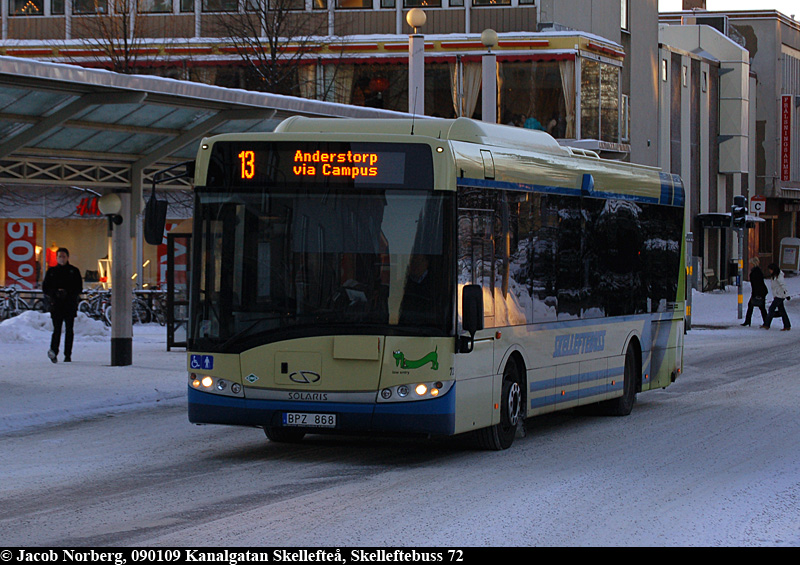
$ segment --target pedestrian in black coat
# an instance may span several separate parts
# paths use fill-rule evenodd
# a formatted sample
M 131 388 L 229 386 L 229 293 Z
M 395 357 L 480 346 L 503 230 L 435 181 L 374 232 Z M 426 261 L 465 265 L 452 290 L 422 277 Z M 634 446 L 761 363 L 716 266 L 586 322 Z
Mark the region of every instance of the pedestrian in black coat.
M 62 326 L 65 325 L 64 354 L 64 361 L 70 363 L 74 337 L 74 320 L 76 316 L 78 302 L 82 289 L 82 280 L 79 269 L 69 264 L 69 251 L 65 248 L 58 248 L 57 253 L 57 265 L 47 270 L 43 284 L 43 292 L 49 298 L 51 316 L 53 323 L 53 332 L 48 356 L 53 363 L 57 362 Z
M 749 275 L 749 279 L 751 284 L 751 294 L 743 326 L 750 326 L 754 307 L 758 307 L 762 316 L 762 322 L 766 324 L 767 314 L 765 304 L 768 291 L 765 281 L 765 277 L 759 266 L 760 261 L 757 256 L 750 260 L 752 267 Z

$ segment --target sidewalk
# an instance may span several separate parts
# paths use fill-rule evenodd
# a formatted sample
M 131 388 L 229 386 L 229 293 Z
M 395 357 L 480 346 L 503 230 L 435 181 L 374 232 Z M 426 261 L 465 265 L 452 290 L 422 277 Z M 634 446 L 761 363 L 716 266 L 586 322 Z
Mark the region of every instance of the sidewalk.
M 692 309 L 691 326 L 692 330 L 711 329 L 726 329 L 738 327 L 743 330 L 754 328 L 758 330 L 762 323 L 761 313 L 757 308 L 754 310 L 751 328 L 741 328 L 747 309 L 747 305 L 750 295 L 750 285 L 746 280 L 743 285 L 742 319 L 738 319 L 738 287 L 729 285 L 724 292 L 719 290 L 703 293 L 693 290 L 692 299 Z M 786 309 L 793 326 L 800 332 L 800 275 L 788 274 L 785 277 L 786 285 L 790 293 L 791 300 L 785 302 Z M 782 329 L 782 322 L 779 318 L 773 321 L 772 329 Z M 772 301 L 771 290 L 766 303 L 767 309 Z M 770 288 L 768 279 L 765 284 Z
M 51 327 L 49 314 L 27 312 L 0 324 L 0 436 L 27 428 L 64 424 L 72 421 L 122 412 L 145 406 L 176 405 L 185 402 L 187 377 L 185 349 L 166 350 L 166 328 L 155 324 L 133 327 L 133 365 L 121 367 L 111 367 L 110 330 L 101 323 L 81 315 L 76 319 L 75 338 L 71 363 L 63 363 L 63 352 L 59 354 L 57 364 L 51 363 L 46 354 L 49 347 Z

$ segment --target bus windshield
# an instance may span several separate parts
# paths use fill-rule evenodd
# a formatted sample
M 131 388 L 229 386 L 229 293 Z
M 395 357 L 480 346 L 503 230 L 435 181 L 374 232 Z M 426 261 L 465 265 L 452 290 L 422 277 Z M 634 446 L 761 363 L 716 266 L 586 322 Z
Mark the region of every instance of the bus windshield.
M 433 335 L 452 335 L 454 321 L 454 271 L 450 237 L 455 200 L 452 193 L 415 189 L 336 188 L 283 186 L 262 190 L 208 187 L 197 189 L 195 234 L 200 238 L 192 295 L 192 348 L 211 351 L 241 351 L 259 344 L 302 336 L 350 333 Z

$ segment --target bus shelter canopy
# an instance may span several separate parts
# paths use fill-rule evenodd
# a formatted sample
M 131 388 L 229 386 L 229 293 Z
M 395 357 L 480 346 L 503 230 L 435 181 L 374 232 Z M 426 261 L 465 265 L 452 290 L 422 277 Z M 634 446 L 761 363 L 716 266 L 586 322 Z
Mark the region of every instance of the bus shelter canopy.
M 107 71 L 0 56 L 0 183 L 64 185 L 103 188 L 119 188 L 131 185 L 131 169 L 143 171 L 147 178 L 156 169 L 195 157 L 200 138 L 224 132 L 272 131 L 279 122 L 292 115 L 343 117 L 403 117 L 402 113 L 272 94 L 219 87 L 151 76 L 124 75 Z

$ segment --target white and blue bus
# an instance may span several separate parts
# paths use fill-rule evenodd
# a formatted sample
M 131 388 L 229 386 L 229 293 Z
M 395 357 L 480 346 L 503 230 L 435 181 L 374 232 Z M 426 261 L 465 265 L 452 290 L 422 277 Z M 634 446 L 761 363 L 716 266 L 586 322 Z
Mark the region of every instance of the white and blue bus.
M 298 441 L 307 433 L 366 433 L 444 436 L 473 432 L 486 449 L 509 448 L 523 419 L 576 406 L 619 416 L 630 413 L 637 393 L 670 385 L 682 370 L 685 302 L 684 197 L 681 179 L 653 168 L 601 159 L 594 153 L 563 147 L 546 133 L 467 120 L 359 120 L 292 117 L 271 133 L 225 134 L 203 140 L 196 162 L 188 369 L 189 420 L 194 423 L 260 426 L 272 441 Z

